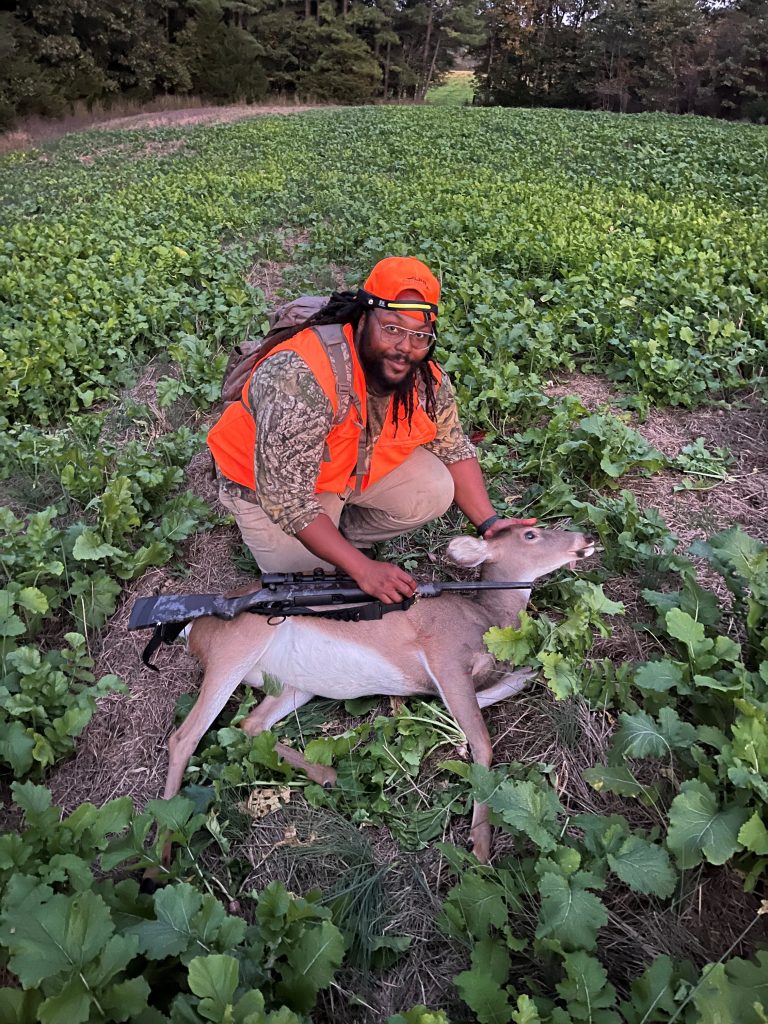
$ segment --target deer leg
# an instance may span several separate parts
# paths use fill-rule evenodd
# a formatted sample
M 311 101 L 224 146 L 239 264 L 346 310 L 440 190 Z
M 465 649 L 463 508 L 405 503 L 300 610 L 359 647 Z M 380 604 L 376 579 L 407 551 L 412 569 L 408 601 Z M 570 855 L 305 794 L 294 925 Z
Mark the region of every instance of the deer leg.
M 523 668 L 505 675 L 495 683 L 475 693 L 480 708 L 484 709 L 521 692 L 527 685 L 529 679 L 535 675 L 535 670 L 530 668 Z
M 470 676 L 457 676 L 455 668 L 444 673 L 444 677 L 452 682 L 442 685 L 427 664 L 428 672 L 446 706 L 467 738 L 475 762 L 489 768 L 492 760 L 492 747 L 490 738 Z M 487 805 L 475 801 L 470 832 L 470 847 L 479 861 L 488 862 L 490 855 L 491 831 Z
M 281 693 L 276 696 L 265 696 L 256 708 L 241 724 L 241 728 L 251 737 L 271 728 L 290 714 L 313 698 L 313 694 L 306 693 L 284 684 Z M 336 780 L 336 772 L 332 768 L 308 762 L 298 751 L 281 743 L 275 743 L 275 749 L 282 759 L 293 767 L 304 771 L 311 780 L 326 788 L 331 788 Z
M 221 712 L 242 678 L 241 666 L 237 666 L 235 671 L 206 672 L 200 693 L 192 710 L 177 730 L 168 739 L 169 765 L 163 799 L 169 799 L 178 793 L 188 763 L 201 738 Z
M 192 710 L 182 724 L 170 736 L 168 741 L 169 763 L 163 799 L 169 799 L 176 795 L 181 787 L 182 779 L 190 758 L 204 734 L 221 712 L 244 675 L 245 669 L 241 663 L 228 666 L 220 663 L 217 668 L 206 671 L 198 698 Z M 159 870 L 152 867 L 145 872 L 143 885 L 151 888 Z M 161 856 L 162 862 L 167 868 L 171 858 L 171 842 L 166 840 Z

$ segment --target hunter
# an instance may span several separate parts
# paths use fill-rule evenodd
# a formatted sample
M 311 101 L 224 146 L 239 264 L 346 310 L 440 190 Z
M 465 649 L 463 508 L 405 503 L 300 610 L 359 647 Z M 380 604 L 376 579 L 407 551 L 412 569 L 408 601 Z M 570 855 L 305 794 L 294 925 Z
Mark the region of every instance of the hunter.
M 337 568 L 352 577 L 361 589 L 385 603 L 396 603 L 415 594 L 416 580 L 400 567 L 368 557 L 371 544 L 414 530 L 446 512 L 453 501 L 486 539 L 513 525 L 535 523 L 531 520 L 501 519 L 491 505 L 473 445 L 462 431 L 450 378 L 431 358 L 435 344 L 440 284 L 430 270 L 414 257 L 390 257 L 379 261 L 359 291 L 334 293 L 326 305 L 259 361 L 242 389 L 241 400 L 230 405 L 208 434 L 208 444 L 216 463 L 222 504 L 233 514 L 245 542 L 263 572 L 297 572 Z

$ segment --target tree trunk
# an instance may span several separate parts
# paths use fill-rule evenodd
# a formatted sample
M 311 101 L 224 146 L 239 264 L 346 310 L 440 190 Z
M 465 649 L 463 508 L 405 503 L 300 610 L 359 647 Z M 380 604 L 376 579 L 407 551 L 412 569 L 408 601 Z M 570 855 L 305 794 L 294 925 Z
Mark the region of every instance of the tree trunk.
M 434 17 L 434 4 L 433 1 L 430 5 L 423 53 L 422 58 L 422 68 L 420 77 L 421 81 L 417 89 L 417 96 L 422 100 L 426 90 L 425 84 L 427 77 L 427 68 L 429 51 Z
M 311 0 L 304 0 L 304 16 L 305 20 L 309 20 L 311 17 Z
M 421 99 L 424 100 L 431 83 L 435 69 L 441 41 L 441 32 L 438 30 L 437 40 L 428 75 L 424 87 Z
M 391 43 L 388 39 L 387 43 L 385 63 L 383 85 L 383 94 L 385 101 L 388 97 L 390 66 Z

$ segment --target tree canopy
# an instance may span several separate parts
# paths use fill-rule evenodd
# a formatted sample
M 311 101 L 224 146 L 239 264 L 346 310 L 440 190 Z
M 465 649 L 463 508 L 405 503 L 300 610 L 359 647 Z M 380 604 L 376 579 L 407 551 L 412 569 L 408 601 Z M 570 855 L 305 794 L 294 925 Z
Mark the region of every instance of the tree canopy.
M 123 95 L 141 101 L 163 94 L 193 94 L 215 102 L 260 100 L 268 95 L 352 103 L 405 99 L 420 101 L 460 56 L 475 64 L 478 87 L 475 101 L 482 104 L 585 107 L 627 112 L 652 109 L 764 120 L 768 117 L 768 0 L 182 0 L 7 0 L 0 12 L 0 129 L 27 115 L 58 116 L 79 100 L 89 105 Z

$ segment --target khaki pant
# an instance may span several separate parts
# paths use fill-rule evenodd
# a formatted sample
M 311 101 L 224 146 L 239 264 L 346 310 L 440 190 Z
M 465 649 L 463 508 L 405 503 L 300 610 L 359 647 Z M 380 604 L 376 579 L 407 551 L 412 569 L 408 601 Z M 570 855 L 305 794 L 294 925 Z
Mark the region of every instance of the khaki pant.
M 323 493 L 316 495 L 326 514 L 352 544 L 360 548 L 412 531 L 445 513 L 453 501 L 454 491 L 453 479 L 445 466 L 436 456 L 422 448 L 417 448 L 404 463 L 357 496 L 350 490 L 342 495 Z M 219 497 L 221 502 L 234 516 L 245 543 L 263 572 L 307 572 L 316 568 L 331 569 L 335 568 L 311 553 L 298 539 L 287 534 L 270 520 L 260 506 L 232 496 L 220 488 Z

